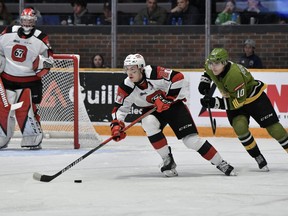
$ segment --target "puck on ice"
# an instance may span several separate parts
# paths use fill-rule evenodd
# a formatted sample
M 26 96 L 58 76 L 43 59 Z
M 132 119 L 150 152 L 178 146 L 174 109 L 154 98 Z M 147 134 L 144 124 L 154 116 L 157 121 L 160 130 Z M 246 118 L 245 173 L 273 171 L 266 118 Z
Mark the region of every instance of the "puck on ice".
M 74 183 L 82 183 L 82 180 L 74 180 Z

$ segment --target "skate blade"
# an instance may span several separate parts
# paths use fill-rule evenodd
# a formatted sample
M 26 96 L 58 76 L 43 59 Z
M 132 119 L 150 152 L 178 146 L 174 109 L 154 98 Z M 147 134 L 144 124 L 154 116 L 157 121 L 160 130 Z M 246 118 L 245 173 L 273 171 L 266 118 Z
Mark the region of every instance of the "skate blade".
M 269 172 L 270 171 L 267 165 L 262 168 L 260 170 L 264 172 Z
M 233 169 L 229 175 L 230 176 L 237 176 L 239 174 L 235 171 Z
M 174 169 L 170 169 L 172 170 L 167 170 L 163 171 L 163 174 L 167 177 L 173 177 L 178 176 L 178 174 L 176 170 Z

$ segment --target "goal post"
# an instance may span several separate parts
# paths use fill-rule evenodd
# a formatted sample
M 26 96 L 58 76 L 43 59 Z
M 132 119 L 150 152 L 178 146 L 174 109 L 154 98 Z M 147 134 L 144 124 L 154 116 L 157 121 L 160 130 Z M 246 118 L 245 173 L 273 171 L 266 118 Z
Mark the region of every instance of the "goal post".
M 68 140 L 71 139 L 76 150 L 81 146 L 90 147 L 95 147 L 100 143 L 102 139 L 96 131 L 96 126 L 91 122 L 84 104 L 85 96 L 84 88 L 80 85 L 79 66 L 80 56 L 75 54 L 54 54 L 54 67 L 42 78 L 43 88 L 43 95 L 41 103 L 38 107 L 41 120 L 41 126 L 42 126 L 45 138 L 63 138 Z

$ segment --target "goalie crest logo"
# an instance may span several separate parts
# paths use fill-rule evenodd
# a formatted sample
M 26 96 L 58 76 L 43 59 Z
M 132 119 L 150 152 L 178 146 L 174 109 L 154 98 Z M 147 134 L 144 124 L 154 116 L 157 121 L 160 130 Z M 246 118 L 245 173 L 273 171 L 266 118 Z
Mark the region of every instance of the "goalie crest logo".
M 13 46 L 12 50 L 12 54 L 11 56 L 14 61 L 19 62 L 24 62 L 26 59 L 27 53 L 28 51 L 26 46 L 23 46 L 18 44 L 14 46 Z

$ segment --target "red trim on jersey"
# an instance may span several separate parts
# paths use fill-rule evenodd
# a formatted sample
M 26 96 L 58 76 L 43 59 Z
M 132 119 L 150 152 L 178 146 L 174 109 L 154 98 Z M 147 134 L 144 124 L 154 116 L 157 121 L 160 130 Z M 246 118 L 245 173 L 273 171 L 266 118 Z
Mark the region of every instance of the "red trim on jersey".
M 217 152 L 217 151 L 212 145 L 208 152 L 204 155 L 203 156 L 206 160 L 210 160 L 214 157 Z
M 116 102 L 119 104 L 123 104 L 124 99 L 128 96 L 128 93 L 120 87 L 118 87 L 118 90 L 116 98 Z
M 112 115 L 114 112 L 115 114 L 118 109 L 118 107 L 114 107 L 112 111 Z
M 2 77 L 7 80 L 14 82 L 21 82 L 19 83 L 27 82 L 31 82 L 41 80 L 41 78 L 35 75 L 36 76 L 22 77 L 18 77 L 10 75 L 4 72 L 1 74 L 1 78 Z
M 51 56 L 53 57 L 53 53 L 54 54 L 52 50 L 50 48 L 48 51 L 48 57 L 52 57 Z
M 176 82 L 184 79 L 184 75 L 183 74 L 179 72 L 175 72 L 176 73 L 172 78 L 171 80 L 173 84 L 174 83 Z
M 36 73 L 37 77 L 41 77 L 47 74 L 50 70 L 51 69 L 44 69 L 46 68 L 43 69 L 40 71 Z
M 152 145 L 154 148 L 154 149 L 158 150 L 156 149 L 160 149 L 166 145 L 167 145 L 167 141 L 166 138 L 162 138 L 162 139 L 156 142 L 153 142 Z
M 169 74 L 170 73 L 166 72 L 166 70 L 170 70 L 172 69 L 167 69 L 163 67 L 159 66 L 157 66 L 157 79 L 162 79 L 163 78 L 168 80 L 169 78 Z

